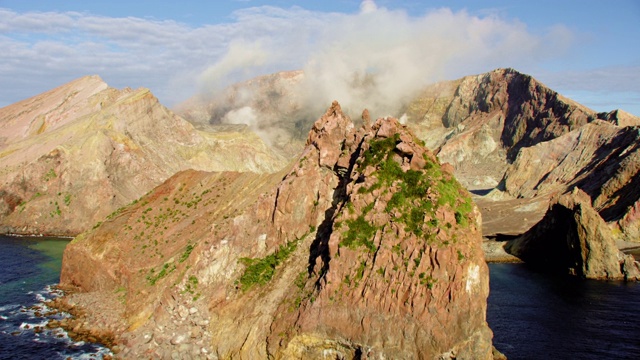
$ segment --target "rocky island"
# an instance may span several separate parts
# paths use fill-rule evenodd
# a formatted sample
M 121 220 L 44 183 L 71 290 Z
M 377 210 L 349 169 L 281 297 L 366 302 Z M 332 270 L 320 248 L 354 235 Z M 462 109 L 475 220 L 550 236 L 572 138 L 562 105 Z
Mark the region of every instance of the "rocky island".
M 369 122 L 365 111 L 363 127 L 357 129 L 336 103 L 314 124 L 301 155 L 282 172 L 275 174 L 181 172 L 94 229 L 79 235 L 65 250 L 61 284 L 82 290 L 69 298 L 80 305 L 92 296 L 121 297 L 119 317 L 104 325 L 125 324 L 118 335 L 125 346 L 123 357 L 169 357 L 175 351 L 218 358 L 315 358 L 326 356 L 345 358 L 492 358 L 491 333 L 485 319 L 488 290 L 488 273 L 481 247 L 481 218 L 468 193 L 407 128 L 391 117 Z
M 488 287 L 487 258 L 525 261 L 542 270 L 594 279 L 639 280 L 640 264 L 619 250 L 638 245 L 640 200 L 638 146 L 640 119 L 620 110 L 600 114 L 554 92 L 530 76 L 511 69 L 498 70 L 428 86 L 406 104 L 398 104 L 398 116 L 372 120 L 367 110 L 354 123 L 335 102 L 320 119 L 312 119 L 294 90 L 304 78 L 303 71 L 278 73 L 233 86 L 218 99 L 193 99 L 179 106 L 175 113 L 161 105 L 148 89 L 113 89 L 92 75 L 0 110 L 0 232 L 18 234 L 48 234 L 76 236 L 64 253 L 61 284 L 68 294 L 54 305 L 78 317 L 51 325 L 64 327 L 77 337 L 108 344 L 121 358 L 320 358 L 460 358 L 489 359 L 501 356 L 492 346 L 492 333 L 486 322 Z M 265 122 L 242 125 L 228 120 L 243 113 Z

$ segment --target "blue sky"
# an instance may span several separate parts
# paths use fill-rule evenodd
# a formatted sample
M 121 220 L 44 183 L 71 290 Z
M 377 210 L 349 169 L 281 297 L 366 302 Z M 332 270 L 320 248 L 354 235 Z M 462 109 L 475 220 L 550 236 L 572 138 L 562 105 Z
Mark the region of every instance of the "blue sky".
M 329 91 L 342 78 L 369 71 L 380 72 L 384 86 L 400 94 L 433 81 L 451 79 L 503 67 L 512 67 L 533 76 L 555 90 L 598 111 L 607 111 L 618 107 L 640 116 L 640 1 L 424 1 L 344 0 L 299 2 L 291 1 L 152 1 L 148 0 L 122 1 L 0 0 L 0 59 L 0 107 L 48 90 L 83 75 L 98 74 L 113 87 L 149 87 L 164 104 L 171 106 L 200 91 L 209 91 L 261 74 L 283 70 L 302 69 L 327 80 L 317 84 Z M 347 96 L 336 90 L 335 96 Z

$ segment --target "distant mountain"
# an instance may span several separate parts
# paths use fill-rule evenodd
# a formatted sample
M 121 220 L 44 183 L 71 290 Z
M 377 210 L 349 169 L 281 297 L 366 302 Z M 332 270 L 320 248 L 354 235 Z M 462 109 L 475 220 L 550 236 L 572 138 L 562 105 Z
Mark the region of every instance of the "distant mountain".
M 5 233 L 75 235 L 90 228 L 115 210 L 137 199 L 175 173 L 189 168 L 211 171 L 241 171 L 272 172 L 284 165 L 283 160 L 271 152 L 259 138 L 249 131 L 240 127 L 218 131 L 201 131 L 160 104 L 148 89 L 112 89 L 97 76 L 87 76 L 34 97 L 0 109 L 0 230 Z
M 456 81 L 437 84 L 429 87 L 409 104 L 406 109 L 410 124 L 431 147 L 437 150 L 438 157 L 443 161 L 451 163 L 456 170 L 456 176 L 467 186 L 474 189 L 491 188 L 499 183 L 508 165 L 515 160 L 521 149 L 551 140 L 577 129 L 597 119 L 604 119 L 611 122 L 640 123 L 640 119 L 619 111 L 608 113 L 598 113 L 567 98 L 550 89 L 530 76 L 511 69 L 499 69 L 491 72 L 475 76 L 469 76 Z

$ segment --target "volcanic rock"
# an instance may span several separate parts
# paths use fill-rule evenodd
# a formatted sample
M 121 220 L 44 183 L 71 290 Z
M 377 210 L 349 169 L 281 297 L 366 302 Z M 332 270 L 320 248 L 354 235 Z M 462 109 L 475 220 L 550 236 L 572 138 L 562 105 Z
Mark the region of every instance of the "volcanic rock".
M 65 250 L 61 281 L 90 294 L 124 288 L 128 332 L 118 334 L 126 341 L 129 357 L 173 353 L 170 334 L 191 334 L 200 323 L 205 347 L 193 345 L 198 339 L 185 336 L 182 345 L 224 358 L 419 358 L 492 358 L 491 333 L 485 318 L 489 276 L 480 245 L 480 215 L 467 192 L 407 128 L 393 118 L 378 119 L 368 127 L 356 128 L 336 103 L 314 124 L 301 156 L 278 174 L 181 172 L 95 229 L 78 236 Z M 179 314 L 181 308 L 194 309 L 186 324 Z M 155 339 L 146 343 L 143 335 Z
M 575 187 L 572 192 L 557 197 L 551 204 L 544 218 L 531 229 L 520 237 L 508 243 L 505 248 L 510 253 L 528 262 L 546 270 L 572 274 L 591 279 L 613 279 L 640 280 L 639 263 L 634 261 L 632 255 L 625 255 L 618 250 L 611 230 L 606 223 L 591 206 L 591 200 L 587 194 Z
M 606 221 L 619 229 L 619 239 L 638 242 L 640 225 L 637 209 L 640 201 L 637 151 L 639 118 L 620 110 L 604 113 L 598 113 L 562 96 L 531 77 L 511 69 L 499 69 L 488 73 L 430 86 L 406 107 L 409 124 L 430 147 L 436 149 L 439 160 L 452 164 L 457 178 L 468 188 L 485 192 L 497 188 L 487 195 L 477 199 L 488 225 L 483 227 L 487 236 L 522 233 L 543 216 L 549 197 L 563 193 L 576 186 L 585 191 L 593 200 L 593 206 Z
M 507 168 L 503 181 L 504 190 L 511 196 L 527 198 L 562 193 L 573 187 L 577 187 L 586 192 L 593 200 L 592 205 L 607 222 L 614 224 L 621 230 L 620 237 L 628 241 L 638 241 L 637 230 L 640 225 L 636 209 L 640 200 L 640 127 L 636 126 L 619 127 L 603 121 L 598 120 L 550 141 L 541 143 L 521 150 L 515 162 Z
M 283 164 L 283 160 L 272 153 L 258 137 L 247 131 L 211 132 L 198 131 L 188 122 L 177 116 L 160 104 L 148 89 L 112 89 L 97 76 L 87 76 L 32 98 L 0 109 L 0 230 L 5 233 L 75 235 L 89 228 L 117 209 L 141 196 L 176 172 L 190 168 L 209 171 L 224 170 L 271 172 L 278 170 Z
M 435 149 L 440 160 L 454 165 L 456 176 L 468 189 L 485 189 L 495 187 L 503 176 L 505 169 L 517 156 L 520 149 L 553 139 L 596 119 L 598 115 L 593 111 L 558 94 L 530 76 L 511 69 L 498 69 L 487 73 L 465 77 L 459 80 L 432 85 L 409 104 L 406 109 L 410 125 L 427 143 L 430 148 Z

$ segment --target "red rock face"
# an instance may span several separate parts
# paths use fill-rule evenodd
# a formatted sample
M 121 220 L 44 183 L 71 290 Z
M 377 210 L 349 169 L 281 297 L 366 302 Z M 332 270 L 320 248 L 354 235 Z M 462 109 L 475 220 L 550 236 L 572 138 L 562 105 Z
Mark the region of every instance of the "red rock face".
M 279 175 L 180 173 L 113 219 L 71 243 L 65 253 L 61 282 L 89 291 L 102 291 L 123 286 L 127 288 L 126 305 L 131 331 L 123 335 L 131 355 L 161 356 L 177 344 L 195 346 L 198 340 L 171 338 L 166 334 L 188 332 L 188 324 L 196 324 L 206 341 L 205 350 L 221 357 L 263 358 L 319 358 L 323 356 L 374 358 L 491 358 L 491 332 L 485 321 L 488 272 L 480 246 L 479 212 L 465 191 L 414 135 L 394 118 L 380 119 L 357 130 L 335 102 L 309 133 L 306 148 L 295 163 Z M 181 209 L 174 223 L 153 225 L 169 213 L 174 214 Z M 140 340 L 148 335 L 154 337 L 154 347 Z M 189 193 L 197 204 L 184 209 Z M 84 267 L 98 270 L 81 272 Z

